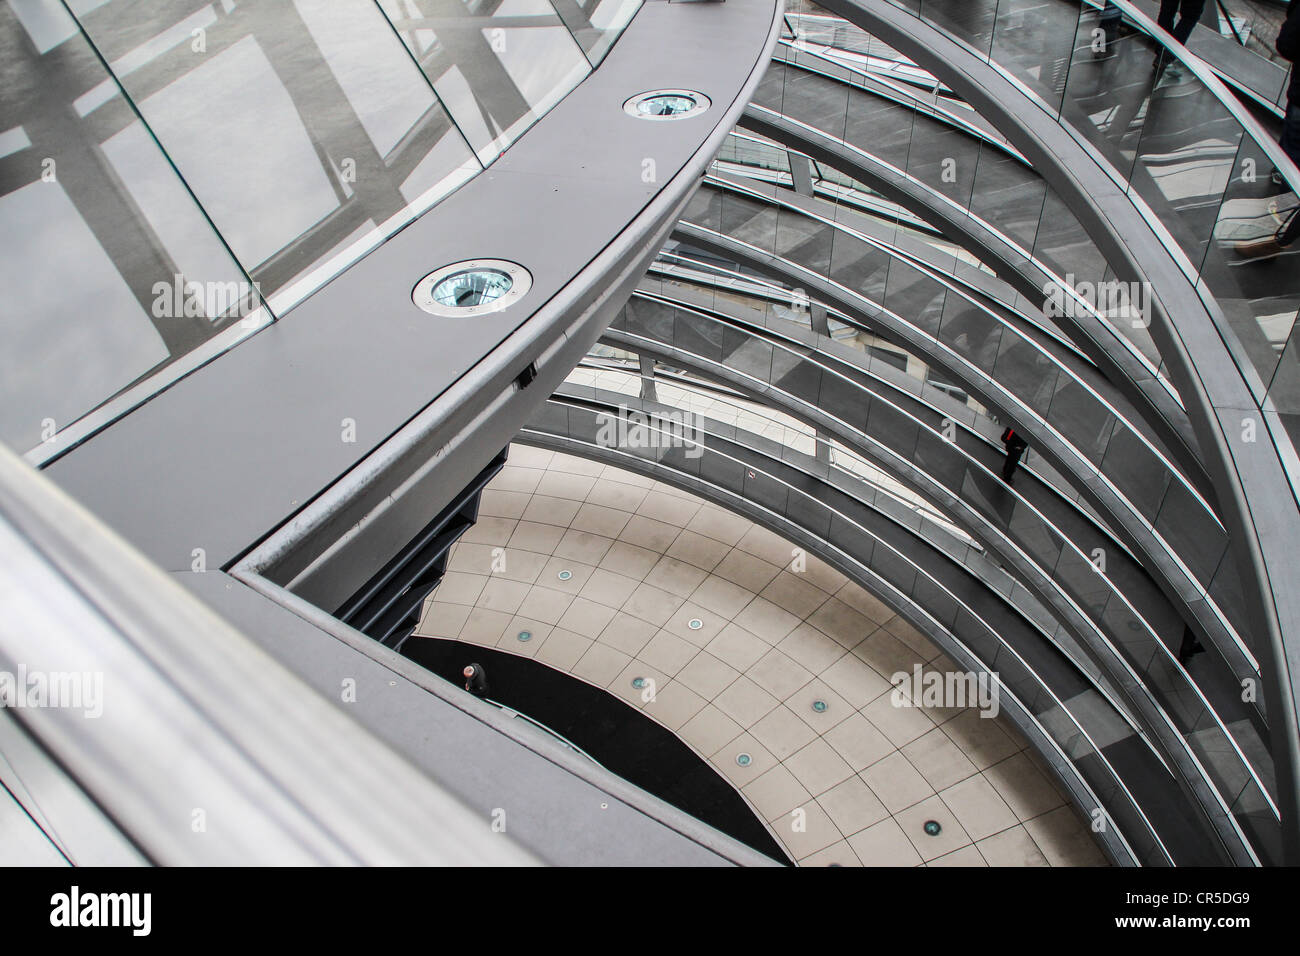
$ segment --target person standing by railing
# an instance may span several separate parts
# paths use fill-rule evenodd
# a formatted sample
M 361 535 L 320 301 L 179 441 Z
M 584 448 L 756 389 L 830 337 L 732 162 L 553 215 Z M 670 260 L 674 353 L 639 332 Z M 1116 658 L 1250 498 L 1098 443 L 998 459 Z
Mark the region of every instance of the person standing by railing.
M 1206 0 L 1161 0 L 1157 21 L 1158 25 L 1173 36 L 1178 43 L 1185 46 L 1188 38 L 1203 12 Z M 1158 45 L 1153 65 L 1158 74 L 1163 73 L 1171 80 L 1175 80 L 1183 75 L 1182 65 L 1172 53 L 1162 45 Z
M 1295 69 L 1295 61 L 1300 52 L 1300 4 L 1294 2 L 1288 7 L 1287 17 L 1280 29 L 1276 45 L 1277 53 L 1292 63 L 1291 77 L 1288 89 L 1288 101 L 1280 141 L 1283 150 L 1293 163 L 1300 165 L 1300 76 Z M 1235 248 L 1240 256 L 1251 259 L 1266 259 L 1279 255 L 1293 245 L 1300 236 L 1300 215 L 1297 208 L 1292 209 L 1288 218 L 1274 234 L 1255 240 L 1238 243 Z M 1285 187 L 1286 181 L 1280 170 L 1274 169 L 1272 176 L 1273 184 Z
M 486 696 L 488 692 L 488 686 L 484 666 L 477 663 L 471 663 L 463 669 L 462 674 L 465 680 L 464 689 L 481 698 Z

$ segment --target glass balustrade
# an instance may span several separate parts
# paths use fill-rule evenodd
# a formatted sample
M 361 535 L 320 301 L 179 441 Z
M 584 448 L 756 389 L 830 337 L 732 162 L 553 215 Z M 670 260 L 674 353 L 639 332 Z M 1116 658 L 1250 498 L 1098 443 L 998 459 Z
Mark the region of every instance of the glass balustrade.
M 901 408 L 833 373 L 791 347 L 733 330 L 691 309 L 635 301 L 615 328 L 675 346 L 753 378 L 758 388 L 774 387 L 838 418 L 919 468 L 1003 532 L 1085 613 L 1140 681 L 1147 686 L 1227 804 L 1266 855 L 1275 851 L 1277 818 L 1265 790 L 1272 784 L 1272 769 L 1266 747 L 1237 696 L 1238 682 L 1222 665 L 1213 673 L 1198 667 L 1199 684 L 1176 659 L 1184 628 L 1182 618 L 1153 590 L 1146 588 L 1140 566 L 1115 561 L 1110 572 L 1128 576 L 1127 591 L 1097 567 L 1097 553 L 1105 554 L 1110 542 L 1094 537 L 1081 543 L 1018 494 L 1008 509 L 1004 490 L 992 470 L 964 459 L 937 430 L 937 422 L 917 419 Z M 736 424 L 810 456 L 815 450 L 815 431 L 788 419 L 772 426 L 760 412 Z M 1069 529 L 1077 538 L 1080 526 L 1077 518 Z M 733 400 L 712 399 L 712 409 Z
M 57 433 L 111 399 L 127 408 L 279 316 L 483 169 L 597 66 L 639 8 L 641 0 L 582 0 L 555 5 L 539 0 L 477 11 L 456 0 L 298 0 L 292 3 L 144 4 L 112 0 L 99 3 L 0 4 L 0 32 L 11 40 L 1 69 L 8 92 L 0 122 L 0 218 L 13 345 L 0 360 L 0 438 L 40 461 L 57 451 Z
M 811 492 L 778 476 L 741 449 L 761 440 L 705 433 L 703 454 L 694 457 L 664 448 L 672 442 L 653 443 L 658 448 L 628 451 L 731 490 L 783 516 L 806 522 L 836 548 L 881 576 L 887 585 L 916 600 L 948 625 L 959 625 L 960 640 L 977 653 L 1036 715 L 1046 732 L 1092 784 L 1099 801 L 1120 825 L 1142 862 L 1157 864 L 1168 860 L 1165 850 L 1132 796 L 1110 766 L 1103 746 L 1097 747 L 1082 721 L 1093 722 L 1092 734 L 1098 734 L 1097 721 L 1109 705 L 1079 684 L 1065 701 L 1053 696 L 1021 649 L 1006 645 L 998 628 L 991 627 L 964 604 L 971 596 L 956 596 L 908 556 L 915 548 L 901 548 L 877 537 L 845 511 L 835 511 L 835 503 L 851 501 L 830 491 Z M 592 408 L 567 404 L 561 395 L 529 426 L 541 433 L 560 434 L 596 445 L 602 412 Z M 1121 737 L 1132 733 L 1119 715 L 1108 718 L 1107 732 Z M 617 391 L 630 396 L 639 385 L 630 373 L 621 373 L 630 380 Z M 1100 779 L 1090 758 L 1096 759 L 1111 772 Z M 1004 582 L 992 581 L 991 586 L 1001 594 L 1010 590 Z M 828 519 L 812 516 L 829 510 Z

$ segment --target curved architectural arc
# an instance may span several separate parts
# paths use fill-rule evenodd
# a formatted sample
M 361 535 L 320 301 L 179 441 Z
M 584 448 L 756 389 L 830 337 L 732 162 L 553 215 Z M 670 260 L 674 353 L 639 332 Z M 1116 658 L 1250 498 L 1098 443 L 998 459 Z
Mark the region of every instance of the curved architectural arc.
M 1269 432 L 1278 419 L 1261 407 L 1219 329 L 1227 323 L 1213 301 L 1203 299 L 1171 250 L 1179 248 L 1154 214 L 1141 210 L 1139 199 L 1123 190 L 1121 177 L 1065 123 L 1046 111 L 1005 73 L 909 10 L 892 4 L 863 5 L 849 0 L 829 0 L 826 7 L 883 39 L 929 69 L 994 122 L 1068 200 L 1107 259 L 1131 281 L 1150 282 L 1159 307 L 1152 329 L 1192 420 L 1238 550 L 1251 570 L 1245 582 L 1252 626 L 1260 641 L 1276 760 L 1286 859 L 1300 859 L 1300 733 L 1295 718 L 1299 669 L 1294 666 L 1291 634 L 1300 633 L 1297 588 L 1288 584 L 1295 565 L 1286 557 L 1300 527 L 1283 454 L 1273 446 L 1288 441 Z M 1254 409 L 1260 431 L 1271 435 L 1268 441 L 1243 443 L 1241 409 Z M 1270 158 L 1281 154 L 1257 126 L 1245 125 Z M 1202 82 L 1226 101 L 1233 97 L 1200 65 Z

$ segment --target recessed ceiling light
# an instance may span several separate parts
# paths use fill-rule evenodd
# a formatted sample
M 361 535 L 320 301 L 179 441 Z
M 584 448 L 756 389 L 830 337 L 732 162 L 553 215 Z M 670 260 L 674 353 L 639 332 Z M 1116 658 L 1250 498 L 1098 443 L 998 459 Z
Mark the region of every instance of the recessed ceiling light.
M 531 288 L 532 275 L 518 264 L 502 260 L 476 258 L 446 266 L 422 278 L 412 291 L 412 301 L 422 310 L 436 316 L 464 318 L 489 314 L 503 310 L 517 301 Z
M 630 98 L 624 104 L 624 111 L 633 117 L 658 121 L 683 119 L 702 113 L 710 107 L 711 101 L 707 96 L 695 91 L 676 89 L 665 89 L 646 92 Z

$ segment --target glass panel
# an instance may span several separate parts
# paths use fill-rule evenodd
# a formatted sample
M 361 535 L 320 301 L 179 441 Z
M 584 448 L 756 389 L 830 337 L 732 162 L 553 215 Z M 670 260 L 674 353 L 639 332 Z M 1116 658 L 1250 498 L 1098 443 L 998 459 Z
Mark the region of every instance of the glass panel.
M 590 72 L 590 63 L 558 14 L 545 0 L 506 0 L 465 4 L 462 0 L 378 0 L 381 7 L 483 164 L 488 164 Z
M 1164 70 L 1147 103 L 1136 148 L 1138 168 L 1133 171 L 1132 187 L 1148 204 L 1193 264 L 1200 265 L 1214 228 L 1221 197 L 1234 170 L 1237 151 L 1245 130 L 1219 101 L 1190 71 L 1177 71 L 1171 66 Z
M 1294 190 L 1273 180 L 1273 169 L 1259 145 L 1248 139 L 1243 142 L 1219 206 L 1211 243 L 1202 266 L 1202 280 L 1220 306 L 1248 361 L 1266 385 L 1275 378 L 1279 388 L 1269 394 L 1278 409 L 1290 413 L 1300 410 L 1294 399 L 1295 353 L 1287 347 L 1293 337 L 1300 298 L 1300 242 L 1291 241 L 1288 247 L 1267 258 L 1249 258 L 1243 252 L 1300 228 L 1296 210 L 1300 203 Z
M 109 61 L 151 129 L 248 272 L 272 295 L 336 254 L 353 249 L 330 267 L 337 272 L 410 217 L 412 204 L 423 210 L 481 168 L 384 18 L 368 0 L 296 0 L 290 3 L 206 7 L 180 23 L 164 4 L 122 18 L 112 2 L 83 15 L 82 26 Z
M 22 20 L 8 4 L 0 6 L 0 37 L 7 39 L 2 66 L 6 93 L 0 108 L 9 151 L 0 167 L 0 284 L 6 295 L 0 356 L 0 440 L 25 453 L 106 401 L 197 348 L 225 348 L 258 328 L 267 317 L 261 295 L 237 262 L 72 19 L 57 5 L 25 9 Z
M 1148 40 L 1139 33 L 1118 32 L 1106 45 L 1111 54 L 1099 56 L 1093 47 L 1098 21 L 1085 16 L 1080 20 L 1074 44 L 1074 52 L 1061 109 L 1061 116 L 1095 146 L 1125 179 L 1131 175 L 1135 156 L 1135 125 L 1140 131 L 1140 119 L 1152 90 L 1154 77 L 1152 66 L 1154 51 Z
M 997 2 L 973 2 L 969 0 L 919 0 L 919 10 L 920 16 L 964 43 L 987 59 L 991 47 L 998 6 Z
M 550 0 L 552 5 L 582 49 L 593 67 L 599 65 L 640 7 L 642 0 Z
M 1006 69 L 1054 111 L 1059 110 L 1073 49 L 1072 39 L 1078 31 L 1082 8 L 1074 3 L 1043 3 L 1039 0 L 998 0 L 991 55 L 993 61 Z
M 1047 190 L 1045 182 L 1014 156 L 993 149 L 981 150 L 969 208 L 973 214 L 1019 243 L 1027 250 L 1033 250 Z

